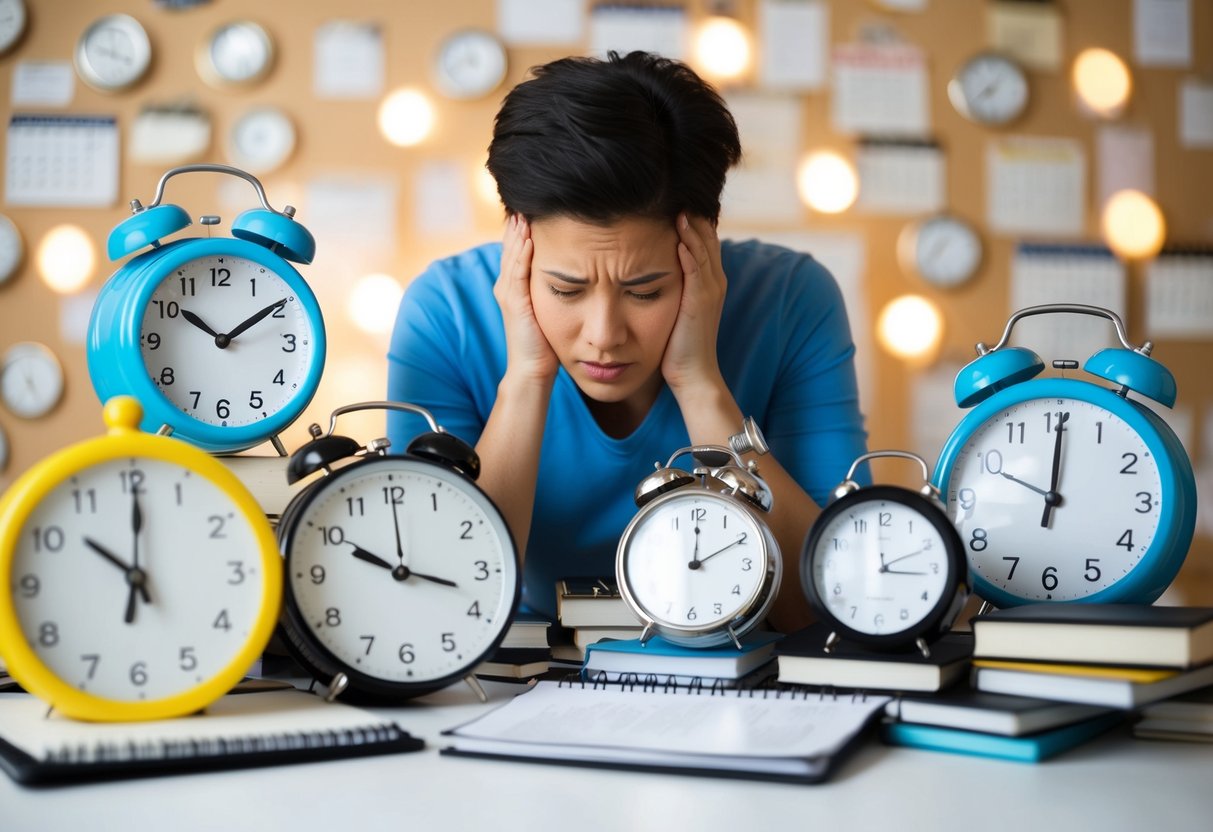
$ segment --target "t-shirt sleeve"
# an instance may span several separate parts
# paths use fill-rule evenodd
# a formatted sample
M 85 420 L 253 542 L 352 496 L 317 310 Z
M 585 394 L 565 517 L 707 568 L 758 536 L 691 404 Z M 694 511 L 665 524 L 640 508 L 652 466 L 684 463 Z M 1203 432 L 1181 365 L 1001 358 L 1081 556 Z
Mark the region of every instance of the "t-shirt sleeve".
M 842 294 L 832 275 L 816 261 L 806 256 L 798 267 L 783 310 L 785 331 L 789 334 L 778 377 L 770 399 L 765 436 L 780 463 L 819 505 L 825 505 L 833 488 L 841 482 L 855 458 L 866 452 L 867 436 L 860 407 L 854 359 L 855 351 Z
M 477 327 L 469 325 L 469 311 L 461 305 L 461 290 L 475 290 L 476 286 L 462 287 L 456 283 L 463 277 L 452 261 L 443 261 L 432 265 L 408 287 L 398 312 L 388 355 L 388 399 L 420 405 L 430 411 L 442 427 L 472 445 L 478 441 L 486 419 L 477 403 L 475 392 L 476 380 L 468 374 L 474 367 L 489 372 L 487 350 L 483 345 L 473 345 L 472 349 L 480 354 L 476 362 L 468 362 L 469 338 L 474 338 Z M 410 439 L 429 428 L 422 418 L 411 414 L 388 412 L 388 437 L 397 451 L 403 451 Z M 475 276 L 467 275 L 469 283 L 475 283 Z

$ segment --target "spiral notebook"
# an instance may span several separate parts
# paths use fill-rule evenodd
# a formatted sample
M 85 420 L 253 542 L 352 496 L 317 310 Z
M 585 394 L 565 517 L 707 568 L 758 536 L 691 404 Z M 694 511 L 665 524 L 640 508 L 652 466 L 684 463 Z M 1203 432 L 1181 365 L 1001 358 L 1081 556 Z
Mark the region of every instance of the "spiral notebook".
M 752 779 L 812 783 L 827 780 L 863 736 L 865 727 L 891 698 L 760 687 L 736 690 L 668 684 L 595 684 L 578 681 L 542 681 L 504 705 L 468 723 L 442 733 L 450 744 L 441 754 Z
M 211 770 L 243 768 L 415 751 L 424 748 L 424 742 L 377 714 L 342 703 L 328 703 L 316 695 L 292 689 L 226 695 L 200 714 L 176 719 L 136 723 L 84 723 L 48 711 L 46 703 L 25 693 L 0 694 L 0 767 L 17 782 L 33 785 L 69 783 Z

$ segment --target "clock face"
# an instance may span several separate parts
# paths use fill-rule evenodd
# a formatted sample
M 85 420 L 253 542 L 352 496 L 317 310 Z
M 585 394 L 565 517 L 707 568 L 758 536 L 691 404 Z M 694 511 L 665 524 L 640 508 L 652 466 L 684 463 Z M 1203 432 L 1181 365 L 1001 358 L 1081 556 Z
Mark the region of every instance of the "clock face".
M 151 46 L 146 32 L 138 21 L 128 15 L 114 14 L 97 19 L 81 36 L 75 52 L 75 64 L 78 73 L 87 84 L 103 91 L 117 91 L 127 88 L 142 78 L 149 68 L 151 60 Z
M 990 125 L 1006 124 L 1020 115 L 1027 106 L 1029 91 L 1026 74 L 1015 62 L 1004 56 L 993 53 L 984 53 L 976 56 L 963 65 L 948 85 L 948 96 L 955 109 L 963 116 L 978 123 Z
M 906 236 L 898 240 L 898 252 L 906 269 L 917 274 L 933 285 L 945 288 L 961 285 L 975 275 L 982 258 L 982 243 L 975 230 L 967 223 L 955 217 L 940 215 L 906 227 Z
M 295 128 L 287 115 L 275 107 L 259 107 L 244 114 L 232 127 L 228 150 L 232 163 L 254 173 L 263 173 L 276 169 L 289 158 L 294 149 L 296 140 Z
M 488 94 L 504 80 L 507 67 L 507 58 L 504 46 L 497 38 L 487 32 L 473 30 L 460 32 L 450 37 L 442 44 L 436 61 L 435 80 L 441 92 L 448 97 L 458 99 L 478 98 Z
M 461 477 L 436 465 L 408 458 L 384 457 L 346 468 L 319 483 L 312 497 L 293 514 L 286 543 L 288 617 L 306 642 L 318 644 L 357 680 L 362 677 L 387 684 L 428 686 L 466 676 L 496 645 L 508 626 L 519 587 L 515 550 L 504 521 L 485 495 Z
M 1117 415 L 1098 405 L 1071 397 L 1032 399 L 1008 406 L 982 423 L 957 452 L 946 487 L 948 509 L 964 543 L 974 575 L 1013 596 L 1028 601 L 1074 601 L 1108 589 L 1131 574 L 1142 561 L 1159 531 L 1163 494 L 1159 464 L 1141 435 Z
M 748 512 L 732 501 L 707 491 L 659 498 L 644 515 L 638 515 L 623 544 L 622 584 L 643 618 L 680 628 L 699 630 L 722 629 L 757 605 L 773 554 L 768 547 L 765 534 Z
M 817 601 L 836 620 L 849 629 L 868 635 L 888 635 L 911 631 L 937 609 L 948 587 L 951 570 L 947 545 L 938 528 L 917 509 L 893 499 L 850 500 L 821 527 L 810 555 L 809 571 Z
M 23 246 L 20 234 L 16 226 L 8 217 L 0 215 L 0 286 L 16 275 L 23 256 Z
M 25 29 L 27 21 L 27 13 L 24 0 L 0 0 L 0 54 L 4 54 L 19 40 Z
M 19 534 L 8 580 L 21 632 L 37 657 L 62 683 L 107 700 L 130 702 L 153 701 L 188 691 L 229 666 L 245 647 L 260 615 L 264 586 L 259 548 L 253 528 L 222 490 L 207 479 L 177 464 L 149 458 L 122 458 L 83 468 L 54 487 L 29 515 Z
M 28 419 L 38 418 L 51 411 L 59 403 L 64 391 L 64 379 L 61 365 L 54 353 L 47 346 L 34 342 L 20 342 L 12 346 L 4 356 L 4 363 L 0 371 L 0 396 L 9 410 L 17 416 Z
M 215 254 L 190 260 L 175 269 L 158 284 L 145 308 L 140 337 L 142 359 L 157 389 L 185 414 L 206 424 L 226 427 L 250 425 L 275 414 L 293 401 L 305 383 L 312 363 L 315 337 L 312 323 L 298 297 L 282 277 L 251 259 Z
M 265 29 L 258 24 L 250 21 L 238 21 L 222 26 L 210 36 L 198 58 L 199 71 L 205 80 L 224 85 L 235 85 L 248 84 L 261 78 L 269 71 L 273 58 L 273 42 Z

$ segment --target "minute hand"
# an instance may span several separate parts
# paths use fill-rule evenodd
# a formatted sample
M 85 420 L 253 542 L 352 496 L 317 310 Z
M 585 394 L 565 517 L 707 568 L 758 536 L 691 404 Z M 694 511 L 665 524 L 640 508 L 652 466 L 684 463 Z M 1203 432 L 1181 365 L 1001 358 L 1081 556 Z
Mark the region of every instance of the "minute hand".
M 747 536 L 743 533 L 737 539 L 718 550 L 706 556 L 700 560 L 701 564 L 737 545 L 743 543 Z
M 238 325 L 227 334 L 228 341 L 233 340 L 238 336 L 277 310 L 285 306 L 288 299 L 284 298 L 265 307 Z

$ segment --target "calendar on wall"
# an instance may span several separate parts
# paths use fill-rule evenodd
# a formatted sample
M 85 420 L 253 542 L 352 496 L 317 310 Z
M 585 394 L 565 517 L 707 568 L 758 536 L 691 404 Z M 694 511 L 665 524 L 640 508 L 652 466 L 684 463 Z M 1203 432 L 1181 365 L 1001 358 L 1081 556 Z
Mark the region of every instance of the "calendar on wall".
M 18 115 L 11 116 L 7 132 L 5 202 L 10 205 L 53 207 L 65 206 L 104 207 L 114 205 L 118 200 L 119 134 L 116 118 L 108 116 Z

